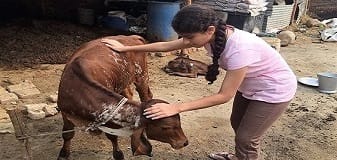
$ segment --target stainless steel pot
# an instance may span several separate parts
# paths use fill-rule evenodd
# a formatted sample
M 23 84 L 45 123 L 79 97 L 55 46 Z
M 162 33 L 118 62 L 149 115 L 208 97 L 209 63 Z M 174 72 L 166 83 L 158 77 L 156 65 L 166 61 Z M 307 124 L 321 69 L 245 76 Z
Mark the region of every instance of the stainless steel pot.
M 335 73 L 326 72 L 322 72 L 317 74 L 318 80 L 319 85 L 318 90 L 323 93 L 336 93 L 337 91 L 337 74 Z

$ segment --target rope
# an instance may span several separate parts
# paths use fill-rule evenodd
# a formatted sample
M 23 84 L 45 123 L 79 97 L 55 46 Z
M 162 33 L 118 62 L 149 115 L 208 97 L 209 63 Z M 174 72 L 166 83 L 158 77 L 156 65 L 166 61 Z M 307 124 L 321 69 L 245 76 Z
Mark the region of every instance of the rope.
M 120 109 L 127 101 L 128 99 L 124 97 L 117 103 L 116 107 L 117 108 L 113 110 L 113 107 L 106 108 L 106 110 L 101 113 L 101 114 L 97 116 L 96 120 L 92 123 L 90 123 L 88 129 L 87 127 L 86 131 L 91 130 L 91 131 L 99 129 L 98 128 L 98 127 L 103 125 L 114 117 L 115 115 Z M 109 114 L 110 113 L 112 114 Z
M 63 132 L 53 132 L 45 133 L 34 135 L 28 135 L 26 134 L 23 136 L 18 137 L 17 139 L 22 140 L 22 139 L 33 138 L 46 136 L 55 135 L 66 133 L 68 133 L 78 131 L 85 131 L 85 127 L 74 127 L 74 129 L 62 131 Z
M 94 130 L 99 129 L 99 126 L 103 125 L 114 117 L 114 116 L 127 101 L 128 99 L 124 97 L 115 105 L 114 105 L 116 108 L 114 111 L 112 107 L 110 108 L 108 108 L 101 113 L 98 117 L 95 122 L 91 123 L 88 127 L 83 126 L 81 127 L 74 127 L 74 129 L 62 131 L 63 132 L 54 132 L 44 133 L 36 135 L 29 135 L 25 134 L 24 136 L 17 137 L 18 140 L 22 140 L 23 139 L 40 137 L 52 135 L 56 135 L 60 134 L 73 132 L 77 131 L 81 131 L 88 132 L 89 130 L 93 131 Z M 109 114 L 110 113 L 112 114 Z

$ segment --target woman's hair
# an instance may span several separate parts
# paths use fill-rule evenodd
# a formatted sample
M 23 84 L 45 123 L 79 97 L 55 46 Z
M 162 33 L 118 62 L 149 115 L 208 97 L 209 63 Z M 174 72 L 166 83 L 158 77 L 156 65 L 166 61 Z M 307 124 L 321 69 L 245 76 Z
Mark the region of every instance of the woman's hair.
M 183 34 L 203 32 L 207 31 L 209 26 L 216 26 L 215 37 L 215 43 L 212 47 L 213 57 L 213 63 L 208 66 L 208 71 L 205 77 L 211 85 L 217 78 L 216 78 L 219 73 L 219 67 L 218 60 L 221 54 L 225 47 L 226 41 L 226 23 L 220 18 L 218 18 L 216 13 L 213 9 L 207 8 L 209 7 L 193 4 L 182 8 L 174 17 L 172 22 L 172 26 L 175 31 L 179 34 Z

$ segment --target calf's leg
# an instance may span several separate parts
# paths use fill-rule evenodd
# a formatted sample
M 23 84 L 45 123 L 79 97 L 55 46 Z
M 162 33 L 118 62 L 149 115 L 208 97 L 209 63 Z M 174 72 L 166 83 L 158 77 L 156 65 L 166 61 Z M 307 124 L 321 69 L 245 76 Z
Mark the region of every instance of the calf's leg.
M 70 131 L 74 129 L 74 124 L 70 121 L 69 121 L 65 115 L 62 115 L 64 124 L 62 132 L 63 130 L 62 136 L 64 141 L 63 146 L 59 154 L 58 160 L 64 160 L 68 159 L 68 158 L 70 154 L 70 150 L 71 140 L 74 136 L 75 135 L 75 131 Z
M 153 98 L 153 95 L 149 87 L 149 78 L 148 71 L 147 60 L 145 55 L 140 55 L 140 54 L 137 56 L 135 56 L 135 64 L 136 70 L 134 86 L 135 84 L 136 88 L 135 88 L 139 95 L 140 100 L 143 102 L 147 101 Z
M 136 91 L 138 92 L 140 99 L 143 102 L 145 102 L 152 99 L 153 96 L 148 85 L 148 83 L 135 83 L 136 87 Z
M 136 87 L 136 91 L 138 92 L 140 99 L 143 102 L 145 102 L 152 99 L 153 97 L 153 95 L 149 87 L 149 76 L 148 76 L 146 68 L 144 68 L 144 72 L 140 75 L 136 75 L 136 79 L 134 83 Z
M 124 155 L 122 151 L 120 149 L 118 143 L 118 137 L 113 135 L 107 134 L 106 133 L 107 138 L 112 142 L 113 150 L 113 158 L 116 160 L 124 160 Z

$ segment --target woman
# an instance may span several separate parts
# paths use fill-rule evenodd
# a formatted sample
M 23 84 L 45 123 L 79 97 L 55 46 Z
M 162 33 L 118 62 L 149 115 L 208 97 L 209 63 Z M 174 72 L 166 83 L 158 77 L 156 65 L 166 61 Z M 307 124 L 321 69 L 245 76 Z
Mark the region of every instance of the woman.
M 219 71 L 219 67 L 227 71 L 218 93 L 188 102 L 172 104 L 157 104 L 145 110 L 144 115 L 149 118 L 156 119 L 162 118 L 174 115 L 182 112 L 205 108 L 225 103 L 229 101 L 235 96 L 230 120 L 235 133 L 235 154 L 224 152 L 210 154 L 209 157 L 213 159 L 247 159 L 252 160 L 259 159 L 259 153 L 261 137 L 272 124 L 284 111 L 295 94 L 297 86 L 296 77 L 280 54 L 269 45 L 261 39 L 250 33 L 228 26 L 224 21 L 217 17 L 214 11 L 206 7 L 192 4 L 181 9 L 175 16 L 172 22 L 172 28 L 183 38 L 167 42 L 158 42 L 150 44 L 135 46 L 113 47 L 111 48 L 120 52 L 131 51 L 168 51 L 192 47 L 205 47 L 213 58 L 213 64 L 210 65 L 206 78 L 211 85 L 215 81 Z M 102 42 L 106 43 L 110 46 L 115 46 L 116 42 L 104 38 Z

